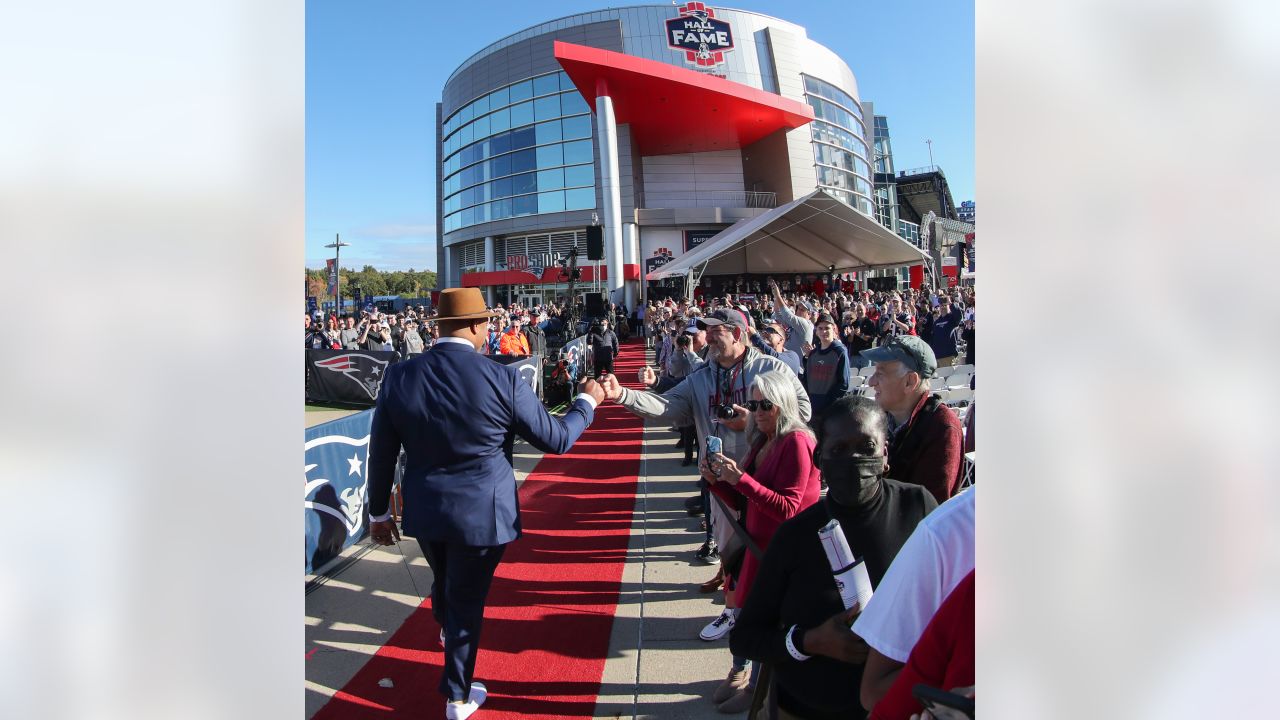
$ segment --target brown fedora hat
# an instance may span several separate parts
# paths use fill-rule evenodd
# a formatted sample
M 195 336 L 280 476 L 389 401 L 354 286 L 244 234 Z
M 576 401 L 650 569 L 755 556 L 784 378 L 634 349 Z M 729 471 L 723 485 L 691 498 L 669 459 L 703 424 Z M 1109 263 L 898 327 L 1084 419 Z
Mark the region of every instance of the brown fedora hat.
M 494 312 L 486 308 L 483 296 L 478 288 L 452 288 L 441 291 L 439 302 L 439 313 L 436 320 L 446 320 L 487 319 L 493 316 Z

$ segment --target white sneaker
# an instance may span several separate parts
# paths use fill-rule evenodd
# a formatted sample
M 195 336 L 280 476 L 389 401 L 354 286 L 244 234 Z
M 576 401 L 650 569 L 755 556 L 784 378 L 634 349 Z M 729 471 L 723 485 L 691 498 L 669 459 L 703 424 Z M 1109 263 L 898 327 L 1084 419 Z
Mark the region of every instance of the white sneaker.
M 726 608 L 718 617 L 701 630 L 699 637 L 705 641 L 714 641 L 725 637 L 731 630 L 736 621 L 736 610 Z
M 446 702 L 446 720 L 466 720 L 479 709 L 479 704 L 473 701 L 469 701 L 465 703 L 460 703 Z

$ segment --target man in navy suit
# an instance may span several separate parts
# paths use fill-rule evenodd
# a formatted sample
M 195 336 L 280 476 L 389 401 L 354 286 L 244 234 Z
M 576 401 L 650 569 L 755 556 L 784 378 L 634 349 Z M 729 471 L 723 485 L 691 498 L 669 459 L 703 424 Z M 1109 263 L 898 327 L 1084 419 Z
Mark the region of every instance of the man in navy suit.
M 488 340 L 489 312 L 477 288 L 444 289 L 440 296 L 439 339 L 430 351 L 387 368 L 374 412 L 368 458 L 370 532 L 375 543 L 390 545 L 400 538 L 388 508 L 395 466 L 402 445 L 407 459 L 401 483 L 404 502 L 403 531 L 418 540 L 433 572 L 432 608 L 444 637 L 445 665 L 439 689 L 446 697 L 446 719 L 463 720 L 473 714 L 488 694 L 482 683 L 472 683 L 485 601 L 495 571 L 507 544 L 521 535 L 517 489 L 511 461 L 514 441 L 518 435 L 543 452 L 565 454 L 593 419 L 595 406 L 604 399 L 604 392 L 594 380 L 586 380 L 563 420 L 548 413 L 515 368 L 498 363 L 478 352 Z

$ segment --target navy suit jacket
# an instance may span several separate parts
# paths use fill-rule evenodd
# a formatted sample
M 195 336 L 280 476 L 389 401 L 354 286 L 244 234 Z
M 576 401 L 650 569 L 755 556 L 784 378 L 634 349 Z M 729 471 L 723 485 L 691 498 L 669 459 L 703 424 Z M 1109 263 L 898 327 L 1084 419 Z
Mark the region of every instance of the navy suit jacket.
M 593 419 L 594 409 L 585 400 L 576 399 L 562 420 L 549 414 L 515 368 L 498 363 L 464 345 L 445 342 L 410 360 L 388 366 L 373 415 L 368 460 L 370 511 L 374 517 L 386 513 L 401 445 L 407 454 L 402 480 L 404 534 L 424 540 L 490 546 L 508 543 L 521 535 L 517 490 L 511 459 L 516 434 L 546 453 L 566 453 Z

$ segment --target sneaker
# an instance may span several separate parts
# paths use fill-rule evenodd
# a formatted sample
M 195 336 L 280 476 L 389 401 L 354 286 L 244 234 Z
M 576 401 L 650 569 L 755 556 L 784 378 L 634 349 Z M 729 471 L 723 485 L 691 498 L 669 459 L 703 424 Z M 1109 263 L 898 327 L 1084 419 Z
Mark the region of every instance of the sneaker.
M 479 704 L 473 701 L 469 701 L 465 703 L 460 703 L 446 702 L 446 720 L 466 720 L 480 708 Z
M 745 689 L 748 685 L 750 677 L 750 667 L 739 670 L 731 669 L 727 677 L 717 688 L 712 697 L 713 702 L 718 705 L 735 696 L 735 694 Z
M 708 642 L 718 640 L 724 637 L 729 633 L 736 621 L 736 612 L 732 609 L 726 608 L 718 617 L 701 630 L 699 637 L 703 640 Z
M 473 682 L 470 689 L 468 701 L 464 703 L 446 702 L 446 720 L 465 720 L 477 711 L 487 698 L 487 689 L 481 682 Z
M 720 563 L 720 559 L 717 546 L 713 541 L 704 543 L 695 555 L 696 560 L 704 564 L 717 565 Z
M 750 709 L 753 700 L 754 690 L 749 686 L 737 691 L 737 692 L 728 699 L 717 705 L 717 712 L 724 714 L 736 714 L 744 712 Z

